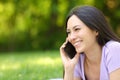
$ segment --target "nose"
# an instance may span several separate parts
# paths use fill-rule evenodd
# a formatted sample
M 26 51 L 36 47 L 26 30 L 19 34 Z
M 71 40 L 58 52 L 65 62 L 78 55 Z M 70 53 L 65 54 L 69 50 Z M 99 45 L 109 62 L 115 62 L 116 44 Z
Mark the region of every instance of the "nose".
M 76 38 L 76 34 L 72 32 L 71 33 L 68 37 L 70 42 L 74 41 Z

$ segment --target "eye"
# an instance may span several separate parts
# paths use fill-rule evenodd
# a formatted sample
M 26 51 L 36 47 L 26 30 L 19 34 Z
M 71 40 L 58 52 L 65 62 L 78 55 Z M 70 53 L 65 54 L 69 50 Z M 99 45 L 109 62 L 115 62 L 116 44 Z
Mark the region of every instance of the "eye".
M 68 34 L 70 34 L 70 31 L 65 32 Z
M 75 31 L 78 31 L 82 28 L 75 28 Z

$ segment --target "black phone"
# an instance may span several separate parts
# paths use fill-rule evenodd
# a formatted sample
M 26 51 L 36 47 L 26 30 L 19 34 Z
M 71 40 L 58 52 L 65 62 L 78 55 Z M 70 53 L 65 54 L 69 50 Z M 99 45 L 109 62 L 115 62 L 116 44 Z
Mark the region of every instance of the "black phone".
M 68 41 L 64 49 L 64 50 L 66 53 L 71 59 L 75 56 L 76 52 L 76 51 L 73 45 L 69 42 Z

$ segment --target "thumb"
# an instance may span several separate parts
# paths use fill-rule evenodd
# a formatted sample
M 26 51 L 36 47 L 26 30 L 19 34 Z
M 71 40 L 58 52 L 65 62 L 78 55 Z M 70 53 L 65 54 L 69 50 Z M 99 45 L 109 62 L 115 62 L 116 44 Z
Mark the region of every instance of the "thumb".
M 78 62 L 80 55 L 81 54 L 77 53 L 76 54 L 73 59 L 76 63 Z

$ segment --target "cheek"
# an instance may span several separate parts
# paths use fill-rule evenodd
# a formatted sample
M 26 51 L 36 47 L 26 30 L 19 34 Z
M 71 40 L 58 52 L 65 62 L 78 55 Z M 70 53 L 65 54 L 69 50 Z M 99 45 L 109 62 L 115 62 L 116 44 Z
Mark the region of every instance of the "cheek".
M 86 38 L 86 47 L 91 47 L 95 44 L 93 43 L 96 43 L 96 37 L 93 35 L 88 35 L 90 36 L 86 36 L 85 40 Z
M 85 29 L 81 29 L 78 33 L 79 36 L 85 36 L 89 35 L 87 30 Z
M 82 36 L 85 36 L 86 39 L 92 40 L 96 38 L 96 36 L 93 32 L 89 30 L 86 30 L 81 33 Z

